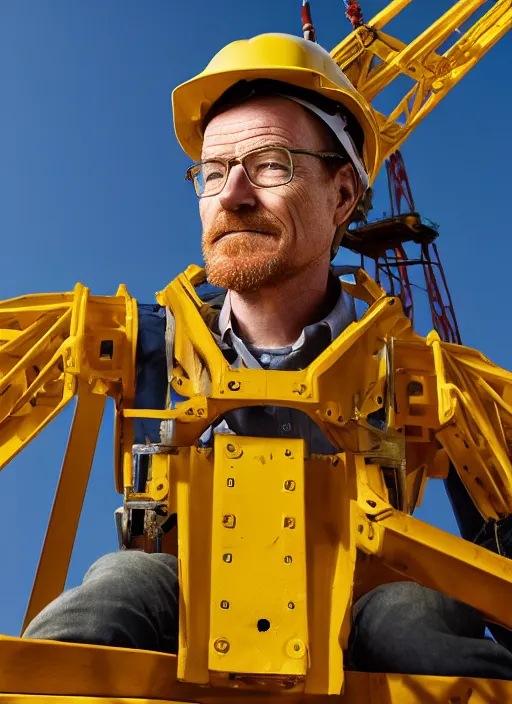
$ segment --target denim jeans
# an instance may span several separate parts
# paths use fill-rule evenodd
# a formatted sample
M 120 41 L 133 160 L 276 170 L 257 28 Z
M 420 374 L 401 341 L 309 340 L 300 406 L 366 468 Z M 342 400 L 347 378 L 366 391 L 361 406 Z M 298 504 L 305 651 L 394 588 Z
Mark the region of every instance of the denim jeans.
M 348 668 L 361 671 L 446 676 L 466 676 L 512 680 L 512 654 L 503 646 L 485 637 L 485 623 L 477 611 L 471 607 L 435 591 L 410 582 L 398 582 L 379 586 L 366 594 L 354 604 L 352 628 L 347 656 Z M 135 551 L 124 551 L 103 556 L 88 570 L 81 585 L 65 592 L 43 610 L 27 628 L 23 637 L 143 649 L 171 653 L 177 652 L 178 612 L 178 583 L 176 557 L 165 554 L 147 554 Z

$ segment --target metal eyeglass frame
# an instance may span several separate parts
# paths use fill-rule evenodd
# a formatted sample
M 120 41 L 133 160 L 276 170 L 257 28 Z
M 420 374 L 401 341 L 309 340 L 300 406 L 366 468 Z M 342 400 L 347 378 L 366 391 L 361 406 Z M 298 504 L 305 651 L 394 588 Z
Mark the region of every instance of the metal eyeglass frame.
M 350 161 L 345 155 L 335 152 L 314 152 L 309 150 L 288 148 L 281 145 L 267 145 L 250 151 L 240 157 L 231 159 L 216 158 L 208 159 L 195 163 L 188 168 L 186 174 L 185 179 L 193 182 L 194 187 L 197 197 L 202 198 L 217 195 L 222 191 L 228 179 L 232 166 L 241 165 L 243 168 L 247 178 L 253 187 L 258 189 L 279 187 L 290 183 L 294 175 L 294 164 L 291 154 L 302 154 L 312 156 L 323 159 L 329 159 L 336 158 L 346 161 Z M 245 160 L 254 154 L 268 150 L 275 150 L 277 149 L 287 153 L 291 168 L 289 178 L 282 183 L 265 186 L 261 186 L 253 182 L 245 166 Z M 196 185 L 196 180 L 194 170 L 200 168 L 204 163 L 218 162 L 225 165 L 226 171 L 224 178 L 221 183 L 219 189 L 212 193 L 204 194 L 200 194 Z

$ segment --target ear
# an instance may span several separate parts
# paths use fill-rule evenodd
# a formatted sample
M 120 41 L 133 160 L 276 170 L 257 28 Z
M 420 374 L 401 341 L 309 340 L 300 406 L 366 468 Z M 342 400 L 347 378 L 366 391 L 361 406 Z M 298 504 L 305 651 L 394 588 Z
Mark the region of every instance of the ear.
M 334 184 L 336 191 L 336 206 L 334 212 L 333 225 L 335 229 L 348 225 L 351 216 L 362 194 L 362 184 L 351 163 L 345 163 L 337 171 L 334 178 Z

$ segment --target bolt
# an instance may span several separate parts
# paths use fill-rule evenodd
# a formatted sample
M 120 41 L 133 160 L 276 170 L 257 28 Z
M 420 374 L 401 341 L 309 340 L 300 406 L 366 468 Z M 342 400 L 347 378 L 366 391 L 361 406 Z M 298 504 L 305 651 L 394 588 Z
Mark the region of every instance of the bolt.
M 285 490 L 290 491 L 294 491 L 296 487 L 295 481 L 293 480 L 287 480 L 284 482 L 284 486 Z
M 300 646 L 299 644 L 295 644 L 293 647 L 295 651 L 299 651 L 300 650 Z
M 233 488 L 235 484 L 235 482 L 234 478 L 228 478 L 227 481 L 227 487 L 229 488 Z
M 294 603 L 290 601 L 288 604 L 288 608 L 292 610 L 295 608 L 295 604 Z
M 222 654 L 224 654 L 228 652 L 230 648 L 230 645 L 228 641 L 224 638 L 218 638 L 214 643 L 214 649 L 218 652 Z
M 285 528 L 294 529 L 296 524 L 295 519 L 294 517 L 285 517 L 284 520 L 284 526 Z
M 232 453 L 235 452 L 236 447 L 232 444 L 228 444 L 226 447 L 227 451 Z
M 181 386 L 183 382 L 181 378 L 178 378 L 177 381 L 177 385 L 180 386 Z
M 285 456 L 290 457 L 292 453 L 291 450 L 287 449 L 285 451 Z
M 359 524 L 357 529 L 359 533 L 363 533 L 364 529 L 364 526 Z
M 223 556 L 223 561 L 227 563 L 231 563 L 232 561 L 232 554 L 230 553 L 225 553 Z
M 383 400 L 384 399 L 380 396 L 377 397 L 377 402 L 378 404 L 382 404 Z
M 159 491 L 163 489 L 164 487 L 163 483 L 160 483 L 157 487 L 157 491 Z
M 367 503 L 370 507 L 375 508 L 377 504 L 376 503 L 374 500 L 367 500 Z
M 292 562 L 292 556 L 288 555 L 287 554 L 284 558 L 284 562 L 287 564 L 291 564 Z
M 241 386 L 240 382 L 236 381 L 230 381 L 228 384 L 228 389 L 232 391 L 236 391 L 240 390 Z
M 225 600 L 222 600 L 220 605 L 222 609 L 229 609 L 229 602 Z

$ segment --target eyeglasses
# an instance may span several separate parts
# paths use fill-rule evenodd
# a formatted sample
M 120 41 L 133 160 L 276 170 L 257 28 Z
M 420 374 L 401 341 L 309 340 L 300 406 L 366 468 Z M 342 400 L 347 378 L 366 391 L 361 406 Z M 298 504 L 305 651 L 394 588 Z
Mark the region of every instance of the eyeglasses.
M 208 159 L 192 165 L 186 172 L 186 179 L 193 182 L 196 194 L 199 198 L 217 195 L 222 191 L 228 178 L 232 166 L 240 164 L 243 168 L 250 183 L 256 188 L 270 188 L 288 184 L 292 180 L 294 173 L 294 166 L 292 154 L 300 154 L 312 156 L 323 159 L 334 159 L 348 160 L 343 155 L 333 152 L 316 152 L 299 149 L 291 149 L 280 146 L 266 146 L 251 151 L 239 158 L 228 159 Z

